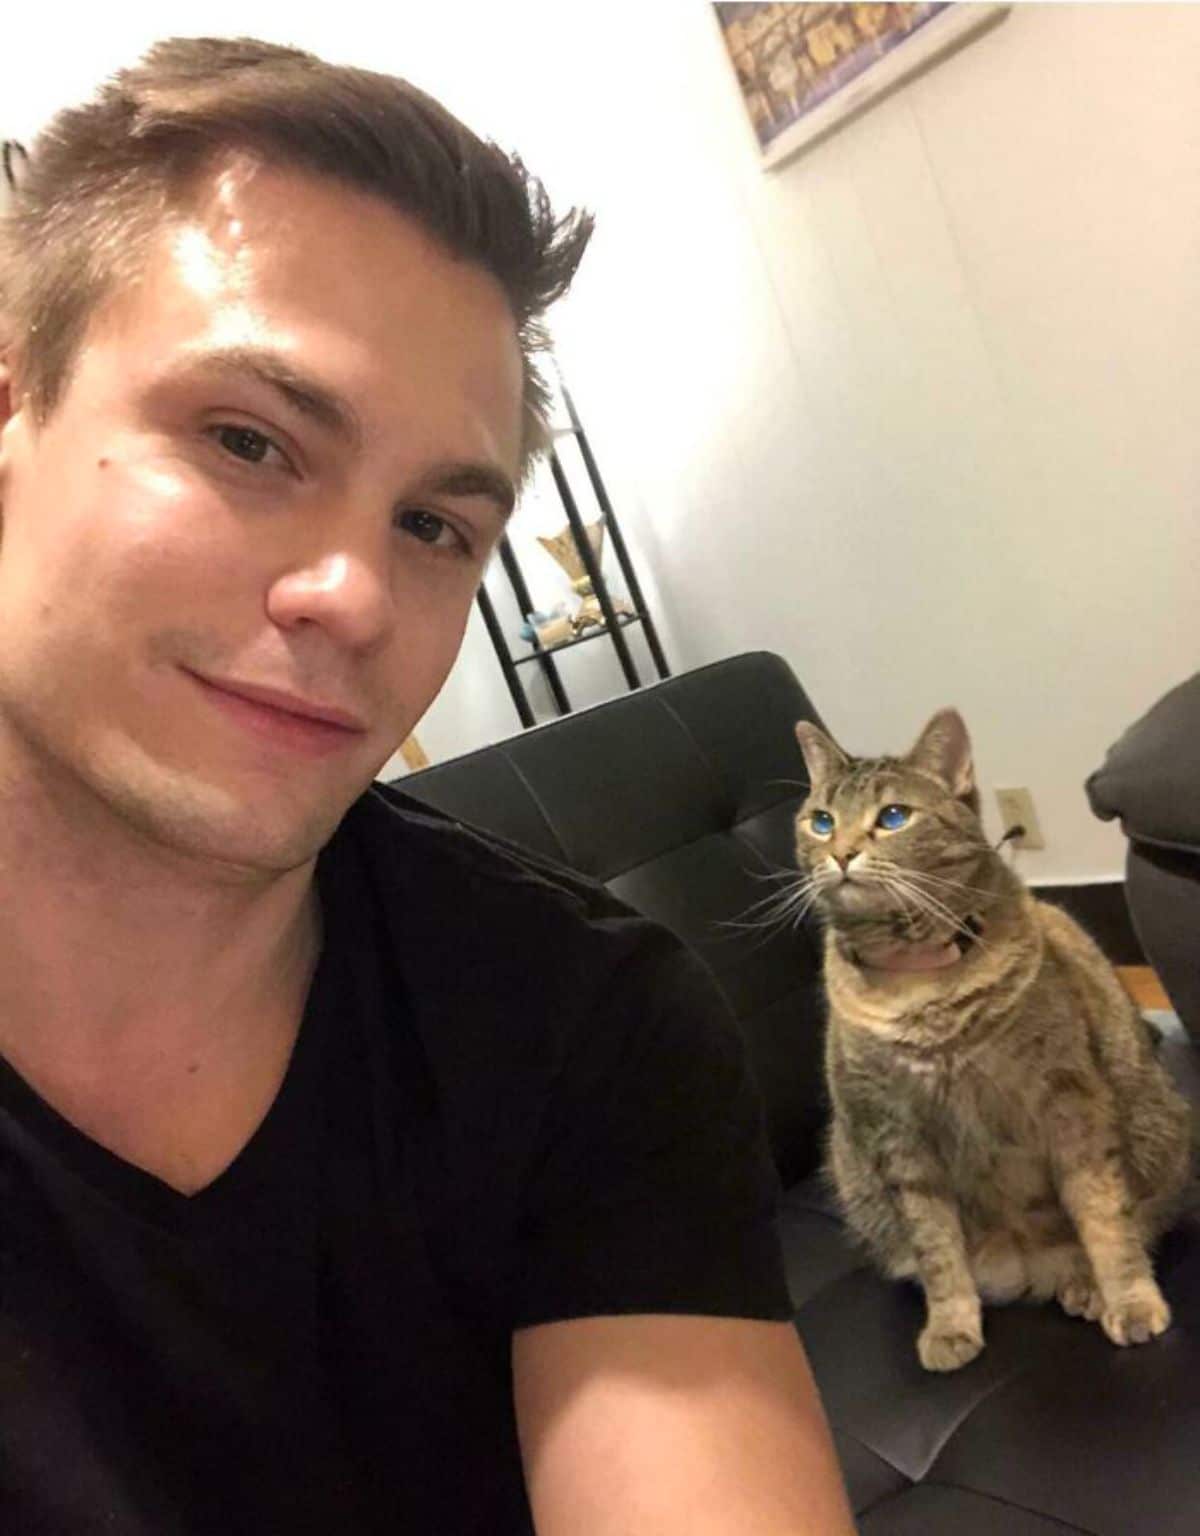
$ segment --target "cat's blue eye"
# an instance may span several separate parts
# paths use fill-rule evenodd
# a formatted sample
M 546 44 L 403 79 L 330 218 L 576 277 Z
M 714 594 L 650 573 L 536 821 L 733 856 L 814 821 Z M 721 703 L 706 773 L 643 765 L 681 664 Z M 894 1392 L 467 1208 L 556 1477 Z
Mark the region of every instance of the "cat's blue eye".
M 896 830 L 907 824 L 911 816 L 911 812 L 908 807 L 896 804 L 892 804 L 884 807 L 879 813 L 875 825 L 885 830 Z
M 828 811 L 818 810 L 811 813 L 810 822 L 812 831 L 819 836 L 827 836 L 833 831 L 835 823 L 834 818 Z

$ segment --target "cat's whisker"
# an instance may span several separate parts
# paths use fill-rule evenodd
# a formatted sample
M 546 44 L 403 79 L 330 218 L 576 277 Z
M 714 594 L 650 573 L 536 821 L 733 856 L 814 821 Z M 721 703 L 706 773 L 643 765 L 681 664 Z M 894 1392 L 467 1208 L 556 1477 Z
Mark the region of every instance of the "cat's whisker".
M 982 949 L 987 950 L 989 946 L 986 941 L 951 910 L 926 891 L 922 891 L 910 885 L 907 890 L 914 900 L 931 916 L 941 923 L 949 925 L 951 930 L 969 938 Z
M 922 872 L 902 869 L 891 861 L 883 860 L 873 860 L 872 867 L 885 871 L 897 879 L 903 881 L 911 894 L 921 892 L 941 913 L 946 920 L 952 921 L 960 932 L 969 933 L 978 941 L 978 936 L 947 904 L 948 898 L 944 899 L 935 892 L 925 888 L 918 883 L 922 876 Z M 962 887 L 967 890 L 978 890 L 978 888 Z M 979 890 L 979 894 L 993 894 Z
M 888 870 L 886 874 L 890 887 L 897 895 L 903 889 L 919 908 L 942 924 L 949 924 L 953 931 L 969 936 L 983 948 L 988 947 L 976 932 L 972 929 L 947 906 L 929 891 L 919 888 L 906 878 L 908 872 L 902 874 L 897 870 Z M 884 871 L 880 871 L 881 883 L 884 883 Z
M 819 889 L 819 885 L 815 878 L 810 877 L 794 881 L 788 888 L 768 893 L 745 910 L 752 912 L 761 909 L 768 909 L 774 906 L 784 907 L 811 891 Z
M 902 885 L 893 882 L 888 888 L 899 900 L 904 911 L 906 919 L 910 917 L 910 911 L 918 914 L 920 910 Z
M 774 929 L 784 927 L 799 928 L 819 896 L 819 887 L 814 883 L 806 887 L 788 894 L 788 900 L 776 904 L 775 910 L 767 910 L 762 916 L 748 921 L 732 919 L 720 920 L 718 927 L 745 931 L 757 929 L 764 931 L 764 937 Z
M 945 903 L 932 893 L 916 885 L 904 874 L 895 871 L 891 877 L 897 886 L 905 891 L 922 909 L 936 914 L 946 920 L 961 924 L 961 920 Z
M 974 933 L 968 922 L 935 893 L 912 883 L 906 883 L 906 888 L 913 899 L 922 898 L 926 909 L 932 913 L 936 913 L 942 920 L 951 924 L 960 933 Z
M 909 912 L 909 904 L 903 891 L 894 879 L 889 871 L 877 869 L 872 865 L 872 871 L 879 883 L 889 895 L 898 897 L 906 917 Z
M 751 878 L 762 881 L 794 881 L 798 878 L 796 868 L 786 869 L 762 871 L 747 870 Z
M 929 883 L 941 888 L 994 898 L 996 892 L 984 888 L 934 875 L 926 871 L 908 870 L 907 874 L 916 881 Z
M 784 891 L 769 894 L 746 909 L 742 920 L 722 920 L 720 926 L 745 928 L 756 927 L 769 927 L 786 922 L 799 922 L 816 900 L 820 889 L 820 883 L 814 876 L 794 878 L 792 887 Z M 761 912 L 761 916 L 751 917 L 756 912 Z
M 783 911 L 791 906 L 803 904 L 810 899 L 815 900 L 822 890 L 824 882 L 817 875 L 809 875 L 796 880 L 790 889 L 770 895 L 754 905 L 769 907 L 774 906 Z
M 811 908 L 811 902 L 800 909 L 794 918 L 786 924 L 759 922 L 742 924 L 735 921 L 722 921 L 717 927 L 749 931 L 757 929 L 761 935 L 757 942 L 749 944 L 748 954 L 753 954 L 769 942 L 773 934 L 781 928 L 798 927 Z M 732 938 L 734 934 L 730 933 L 728 937 Z
M 994 897 L 995 893 L 984 888 L 953 880 L 924 871 L 901 866 L 892 861 L 873 853 L 872 858 L 872 867 L 886 868 L 901 874 L 916 882 L 926 882 L 939 886 L 981 895 Z
M 935 926 L 940 926 L 944 921 L 939 914 L 922 902 L 919 894 L 893 878 L 886 886 L 890 893 L 898 898 L 904 910 L 906 919 L 912 927 L 918 925 L 922 917 Z M 912 915 L 910 915 L 908 902 L 912 902 Z

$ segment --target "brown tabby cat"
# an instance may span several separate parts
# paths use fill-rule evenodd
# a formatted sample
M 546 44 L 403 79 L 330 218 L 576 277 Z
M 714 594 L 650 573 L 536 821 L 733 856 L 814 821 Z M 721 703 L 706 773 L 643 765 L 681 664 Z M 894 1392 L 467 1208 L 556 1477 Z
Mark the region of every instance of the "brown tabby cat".
M 956 1370 L 983 1349 L 981 1303 L 1056 1297 L 1067 1313 L 1098 1321 L 1115 1344 L 1141 1343 L 1166 1330 L 1171 1316 L 1153 1275 L 1148 1249 L 1176 1215 L 1190 1170 L 1190 1111 L 1155 1055 L 1153 1037 L 1093 941 L 1063 912 L 1035 900 L 982 833 L 967 731 L 957 711 L 937 713 L 906 758 L 854 759 L 812 723 L 796 725 L 812 788 L 797 818 L 797 855 L 810 894 L 826 921 L 825 978 L 830 1008 L 825 1067 L 833 1106 L 827 1164 L 848 1221 L 888 1276 L 917 1278 L 924 1290 L 928 1317 L 916 1347 L 929 1370 Z

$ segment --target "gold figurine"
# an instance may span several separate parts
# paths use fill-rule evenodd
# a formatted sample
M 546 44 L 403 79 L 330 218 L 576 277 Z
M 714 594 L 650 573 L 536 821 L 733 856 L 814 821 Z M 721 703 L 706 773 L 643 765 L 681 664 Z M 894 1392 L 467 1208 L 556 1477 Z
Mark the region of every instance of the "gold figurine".
M 555 536 L 538 536 L 538 540 L 569 578 L 573 592 L 583 600 L 570 621 L 572 636 L 576 638 L 591 627 L 605 627 L 604 616 L 574 537 L 569 525 Z M 604 522 L 600 520 L 584 527 L 597 568 L 601 562 L 604 534 Z M 616 616 L 632 616 L 633 611 L 623 599 L 609 596 Z

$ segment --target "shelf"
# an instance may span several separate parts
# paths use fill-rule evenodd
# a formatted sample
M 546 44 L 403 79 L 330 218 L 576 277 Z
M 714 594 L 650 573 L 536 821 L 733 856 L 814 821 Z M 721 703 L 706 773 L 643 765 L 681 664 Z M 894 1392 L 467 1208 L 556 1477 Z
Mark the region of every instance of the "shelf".
M 593 640 L 606 637 L 609 633 L 607 626 L 597 626 L 590 629 L 584 634 L 549 647 L 538 646 L 533 652 L 513 659 L 514 665 L 519 667 Z M 642 622 L 642 615 L 618 615 L 618 628 L 625 628 Z
M 480 584 L 475 598 L 522 726 L 529 729 L 537 723 L 519 672 L 520 667 L 537 664 L 559 715 L 569 714 L 573 708 L 556 661 L 559 653 L 592 640 L 607 639 L 630 691 L 643 685 L 623 630 L 633 624 L 640 624 L 650 657 L 660 679 L 670 675 L 653 619 L 644 600 L 615 515 L 569 393 L 563 387 L 561 393 L 569 425 L 560 418 L 549 429 L 547 463 L 581 564 L 592 584 L 600 610 L 613 611 L 600 561 L 573 489 L 558 458 L 554 444 L 565 439 L 574 439 L 596 509 L 624 583 L 630 613 L 615 615 L 612 627 L 598 624 L 577 637 L 543 647 L 535 638 L 510 643 L 485 583 Z M 498 543 L 499 562 L 520 615 L 528 615 L 535 607 L 518 560 L 506 535 Z M 514 648 L 530 647 L 518 657 Z

